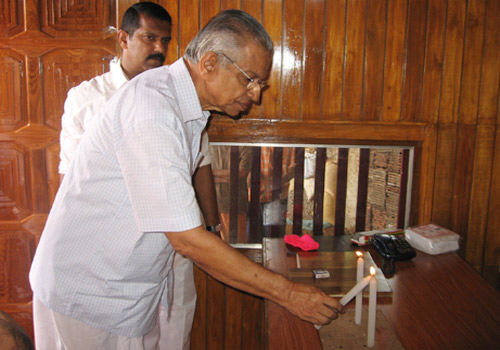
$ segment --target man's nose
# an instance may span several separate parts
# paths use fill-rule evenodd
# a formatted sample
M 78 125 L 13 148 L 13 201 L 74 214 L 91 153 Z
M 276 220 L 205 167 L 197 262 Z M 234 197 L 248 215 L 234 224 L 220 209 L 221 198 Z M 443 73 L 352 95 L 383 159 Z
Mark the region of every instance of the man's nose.
M 155 51 L 161 53 L 165 54 L 167 51 L 168 47 L 168 43 L 165 43 L 161 40 L 157 40 L 154 47 Z
M 259 84 L 256 84 L 252 89 L 248 89 L 247 91 L 247 95 L 249 96 L 251 100 L 254 104 L 258 105 L 260 104 L 260 100 L 262 88 Z

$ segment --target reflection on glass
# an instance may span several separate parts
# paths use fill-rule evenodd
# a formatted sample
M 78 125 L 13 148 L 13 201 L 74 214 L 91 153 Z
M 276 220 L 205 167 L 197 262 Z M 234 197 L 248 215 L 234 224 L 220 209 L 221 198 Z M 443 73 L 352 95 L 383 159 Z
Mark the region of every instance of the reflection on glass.
M 413 150 L 408 147 L 367 147 L 307 146 L 223 144 L 212 143 L 212 167 L 216 184 L 218 204 L 222 226 L 223 239 L 231 243 L 260 243 L 263 237 L 282 237 L 286 234 L 309 234 L 318 235 L 351 234 L 355 232 L 387 228 L 406 227 L 408 218 L 409 189 L 411 185 L 411 158 Z

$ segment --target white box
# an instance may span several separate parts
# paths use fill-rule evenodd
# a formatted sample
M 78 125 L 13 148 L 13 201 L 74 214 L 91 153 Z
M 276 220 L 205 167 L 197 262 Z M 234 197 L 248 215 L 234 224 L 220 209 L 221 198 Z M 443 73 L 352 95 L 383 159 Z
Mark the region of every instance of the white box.
M 455 251 L 459 249 L 459 242 L 460 236 L 456 233 L 447 229 L 434 224 L 428 224 L 409 228 L 405 230 L 405 237 L 412 247 L 432 255 Z

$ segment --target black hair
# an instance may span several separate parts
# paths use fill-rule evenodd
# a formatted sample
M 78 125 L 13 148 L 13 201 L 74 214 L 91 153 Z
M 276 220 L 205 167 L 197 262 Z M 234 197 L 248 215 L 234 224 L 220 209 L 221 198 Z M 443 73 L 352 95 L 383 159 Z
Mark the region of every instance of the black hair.
M 22 350 L 33 350 L 34 348 L 33 342 L 26 331 L 20 324 L 16 322 L 14 318 L 7 313 L 0 310 L 0 344 L 2 344 L 2 341 L 12 341 L 15 345 L 15 349 Z
M 134 33 L 140 26 L 140 15 L 142 15 L 153 18 L 168 22 L 171 26 L 172 22 L 171 17 L 167 11 L 161 6 L 155 3 L 149 2 L 140 2 L 133 5 L 127 9 L 123 16 L 123 17 L 120 29 L 128 33 L 131 38 Z

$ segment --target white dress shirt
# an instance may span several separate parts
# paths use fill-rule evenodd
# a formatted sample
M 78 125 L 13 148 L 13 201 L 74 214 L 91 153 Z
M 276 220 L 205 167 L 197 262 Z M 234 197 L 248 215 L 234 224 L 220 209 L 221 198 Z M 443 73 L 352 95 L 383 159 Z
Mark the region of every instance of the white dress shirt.
M 110 63 L 110 71 L 83 82 L 77 86 L 70 89 L 67 95 L 64 106 L 64 111 L 61 122 L 62 126 L 60 137 L 60 154 L 59 173 L 65 174 L 74 155 L 83 134 L 104 104 L 128 81 L 127 77 L 121 66 L 121 61 L 115 57 Z M 210 164 L 210 157 L 208 136 L 205 131 L 203 138 L 203 142 L 202 146 L 204 157 L 201 166 Z
M 57 194 L 37 249 L 30 273 L 31 286 L 40 301 L 53 310 L 106 331 L 131 337 L 147 333 L 156 322 L 157 308 L 169 274 L 174 251 L 163 232 L 185 231 L 201 225 L 202 221 L 191 179 L 203 156 L 200 150 L 202 135 L 210 113 L 202 111 L 195 88 L 184 62 L 180 59 L 171 65 L 148 70 L 133 79 L 115 94 L 100 112 L 84 135 Z
M 62 127 L 60 137 L 60 156 L 59 173 L 66 174 L 70 162 L 73 158 L 77 147 L 85 130 L 101 108 L 114 94 L 117 90 L 125 84 L 128 80 L 120 65 L 120 61 L 115 58 L 110 63 L 110 71 L 83 82 L 77 86 L 72 88 L 68 91 L 67 98 L 64 105 L 64 113 L 62 117 Z

